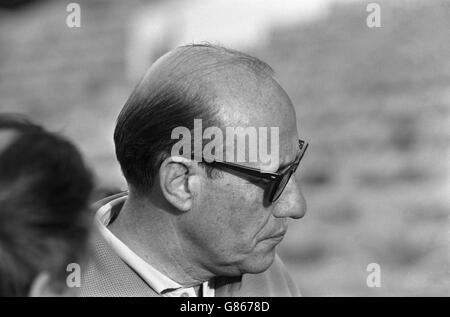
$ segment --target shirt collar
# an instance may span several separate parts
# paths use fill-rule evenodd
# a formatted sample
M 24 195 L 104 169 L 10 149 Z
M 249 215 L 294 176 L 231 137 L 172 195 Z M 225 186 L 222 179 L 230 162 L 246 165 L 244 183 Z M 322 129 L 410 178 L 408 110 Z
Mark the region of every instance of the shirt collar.
M 127 200 L 127 195 L 119 198 L 115 199 L 104 205 L 97 211 L 95 219 L 96 221 L 96 225 L 103 237 L 121 259 L 131 267 L 150 287 L 161 295 L 170 296 L 183 296 L 196 297 L 195 292 L 193 288 L 182 288 L 184 287 L 157 270 L 152 266 L 141 258 L 112 233 L 107 227 L 110 222 L 112 208 L 115 206 L 121 205 Z M 204 297 L 214 297 L 214 291 L 213 280 L 203 283 L 202 287 Z

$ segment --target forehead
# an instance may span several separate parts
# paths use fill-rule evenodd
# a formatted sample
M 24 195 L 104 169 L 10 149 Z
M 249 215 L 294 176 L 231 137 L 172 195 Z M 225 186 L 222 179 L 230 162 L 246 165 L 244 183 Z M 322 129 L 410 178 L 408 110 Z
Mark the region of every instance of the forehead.
M 280 135 L 288 133 L 296 127 L 295 111 L 288 95 L 275 79 L 271 77 L 262 77 L 244 70 L 238 70 L 227 74 L 217 80 L 213 81 L 216 98 L 216 103 L 219 107 L 223 122 L 229 125 L 236 125 L 260 127 L 280 127 Z
M 270 129 L 275 127 L 278 131 L 278 140 L 279 148 L 278 152 L 279 162 L 278 166 L 293 161 L 298 151 L 298 139 L 296 113 L 289 97 L 282 87 L 273 78 L 260 78 L 242 75 L 236 77 L 236 80 L 231 83 L 223 83 L 221 92 L 216 100 L 221 109 L 220 114 L 226 127 L 229 126 L 264 128 Z

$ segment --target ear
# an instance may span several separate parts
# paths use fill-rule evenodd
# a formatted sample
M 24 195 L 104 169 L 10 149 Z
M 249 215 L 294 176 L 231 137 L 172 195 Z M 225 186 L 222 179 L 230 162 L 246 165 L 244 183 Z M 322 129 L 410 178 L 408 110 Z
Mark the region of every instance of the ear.
M 194 193 L 198 190 L 199 186 L 198 164 L 195 162 L 179 156 L 171 156 L 163 161 L 159 170 L 159 178 L 161 190 L 166 200 L 179 210 L 184 212 L 188 211 L 192 208 Z

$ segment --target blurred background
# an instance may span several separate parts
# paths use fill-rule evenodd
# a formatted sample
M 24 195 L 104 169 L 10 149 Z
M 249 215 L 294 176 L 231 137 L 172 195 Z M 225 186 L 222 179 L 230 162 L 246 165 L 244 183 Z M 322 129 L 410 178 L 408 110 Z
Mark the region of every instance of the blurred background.
M 296 106 L 300 137 L 310 141 L 311 146 L 298 173 L 308 204 L 308 213 L 302 220 L 291 224 L 290 231 L 278 250 L 304 296 L 415 296 L 450 295 L 450 2 L 446 0 L 377 1 L 325 0 L 304 1 L 284 0 L 176 0 L 170 1 L 116 0 L 53 1 L 49 0 L 0 0 L 0 111 L 20 112 L 75 141 L 95 171 L 99 197 L 126 187 L 115 157 L 112 136 L 116 118 L 127 97 L 148 66 L 158 57 L 177 45 L 205 41 L 221 44 L 255 55 L 271 65 Z M 366 5 L 371 2 L 379 3 L 381 10 L 381 28 L 368 28 Z M 375 262 L 381 266 L 381 288 L 369 288 L 366 283 L 368 264 Z M 66 6 L 71 2 L 79 3 L 81 10 L 81 27 L 68 28 Z

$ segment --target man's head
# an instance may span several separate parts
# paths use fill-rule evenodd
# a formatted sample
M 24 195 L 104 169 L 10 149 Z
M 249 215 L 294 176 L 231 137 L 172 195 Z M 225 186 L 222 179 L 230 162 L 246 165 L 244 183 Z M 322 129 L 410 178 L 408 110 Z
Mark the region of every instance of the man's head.
M 80 263 L 85 251 L 91 219 L 87 206 L 93 184 L 90 172 L 86 167 L 78 150 L 69 142 L 63 138 L 51 133 L 19 116 L 11 115 L 0 115 L 0 296 L 18 296 L 56 294 L 65 294 L 68 289 L 65 283 L 68 273 L 65 268 L 71 263 Z
M 218 127 L 225 132 L 227 127 L 259 128 L 274 127 L 279 131 L 277 164 L 270 167 L 269 172 L 276 172 L 282 167 L 294 162 L 299 151 L 296 115 L 290 99 L 274 78 L 272 69 L 262 61 L 243 53 L 209 45 L 193 45 L 178 48 L 162 57 L 151 67 L 130 97 L 119 116 L 115 132 L 116 153 L 130 188 L 130 197 L 150 202 L 170 214 L 182 248 L 188 250 L 186 257 L 217 275 L 236 275 L 261 272 L 267 269 L 274 259 L 275 247 L 281 240 L 287 228 L 287 218 L 301 218 L 306 210 L 305 202 L 294 177 L 291 178 L 280 198 L 271 204 L 264 204 L 267 183 L 244 175 L 181 157 L 171 155 L 172 146 L 178 141 L 171 138 L 172 130 L 179 126 L 194 130 L 194 119 L 202 119 L 203 128 Z M 263 169 L 262 161 L 239 163 L 244 166 Z M 235 151 L 223 143 L 223 152 Z

